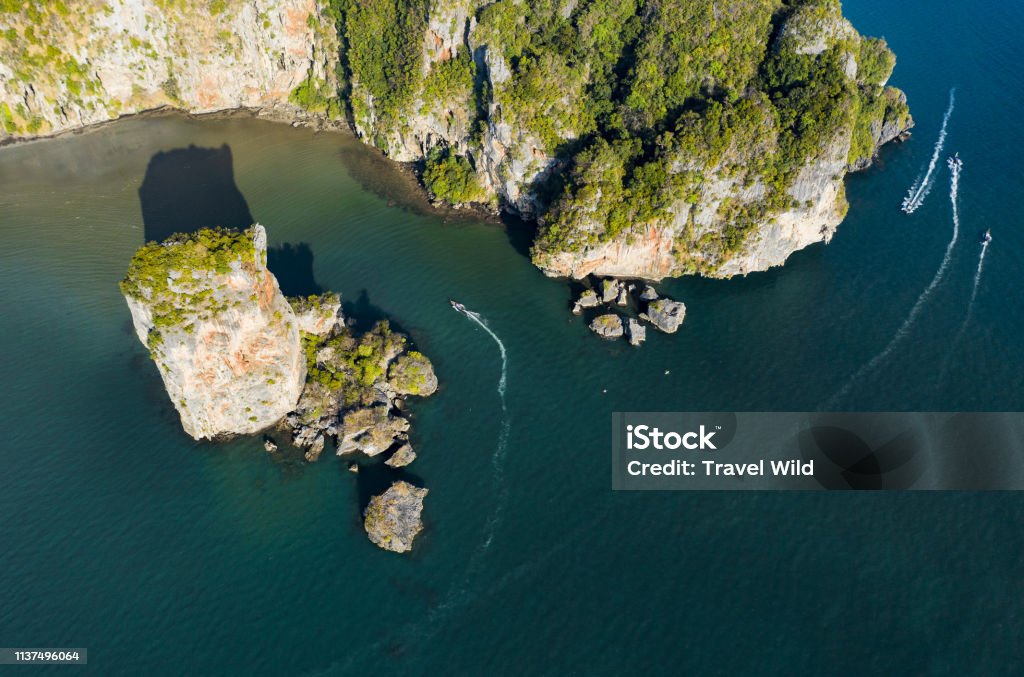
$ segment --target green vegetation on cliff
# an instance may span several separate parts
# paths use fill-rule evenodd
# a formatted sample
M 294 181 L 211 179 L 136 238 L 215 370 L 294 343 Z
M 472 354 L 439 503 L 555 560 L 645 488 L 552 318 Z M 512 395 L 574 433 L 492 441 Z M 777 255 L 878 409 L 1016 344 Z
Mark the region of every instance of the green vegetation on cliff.
M 345 406 L 371 403 L 375 400 L 374 385 L 385 377 L 388 362 L 405 349 L 406 337 L 391 330 L 387 320 L 379 322 L 369 331 L 357 338 L 348 328 L 325 339 L 311 334 L 303 334 L 302 340 L 306 357 L 308 378 L 331 390 L 341 391 Z
M 131 260 L 126 276 L 119 284 L 122 295 L 146 302 L 152 314 L 154 330 L 150 334 L 150 348 L 155 349 L 159 343 L 162 330 L 177 328 L 189 331 L 190 327 L 184 324 L 189 316 L 207 317 L 228 308 L 217 303 L 215 292 L 204 281 L 209 274 L 229 274 L 234 266 L 255 267 L 255 248 L 252 228 L 242 231 L 220 228 L 204 228 L 192 233 L 176 234 L 162 243 L 150 242 L 136 251 Z
M 469 160 L 464 156 L 457 156 L 448 148 L 439 147 L 432 150 L 427 157 L 423 174 L 424 184 L 433 198 L 454 205 L 487 201 L 487 195 L 482 187 L 478 176 Z

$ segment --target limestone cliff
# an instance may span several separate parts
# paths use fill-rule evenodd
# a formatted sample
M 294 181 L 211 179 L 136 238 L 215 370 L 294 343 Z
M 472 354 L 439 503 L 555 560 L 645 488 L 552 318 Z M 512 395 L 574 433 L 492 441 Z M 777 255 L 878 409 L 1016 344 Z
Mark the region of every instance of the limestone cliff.
M 54 133 L 162 106 L 171 106 L 197 113 L 239 108 L 282 107 L 298 111 L 296 104 L 314 103 L 321 89 L 336 98 L 337 35 L 329 18 L 321 18 L 321 7 L 316 0 L 58 0 L 50 1 L 0 4 L 0 140 Z
M 424 182 L 434 197 L 451 203 L 492 202 L 542 222 L 532 259 L 548 274 L 580 277 L 590 274 L 653 278 L 692 273 L 726 277 L 779 265 L 796 249 L 830 238 L 845 215 L 844 175 L 869 166 L 879 146 L 904 134 L 912 124 L 903 93 L 885 85 L 896 61 L 883 41 L 862 37 L 842 15 L 838 0 L 679 0 L 602 3 L 455 0 L 399 3 L 402 32 L 375 39 L 359 33 L 361 25 L 381 23 L 388 3 L 370 1 L 344 14 L 339 25 L 348 38 L 353 122 L 358 134 L 396 160 L 425 162 Z M 370 67 L 367 54 L 394 64 L 395 72 Z
M 790 253 L 811 243 L 829 239 L 846 212 L 842 177 L 869 166 L 879 146 L 904 135 L 912 125 L 904 95 L 886 84 L 896 60 L 883 41 L 861 37 L 842 15 L 839 0 L 628 0 L 584 3 L 571 0 L 60 0 L 5 4 L 0 12 L 0 138 L 36 136 L 167 104 L 194 112 L 246 107 L 271 109 L 293 117 L 348 118 L 359 137 L 395 160 L 419 163 L 426 188 L 436 200 L 453 204 L 482 203 L 519 213 L 541 223 L 532 258 L 548 275 L 607 275 L 652 278 L 686 274 L 730 276 L 781 264 Z
M 257 224 L 244 233 L 207 228 L 191 235 L 178 235 L 161 244 L 152 243 L 139 250 L 133 258 L 126 277 L 121 284 L 139 339 L 148 347 L 186 432 L 197 439 L 258 432 L 272 425 L 295 407 L 306 381 L 306 361 L 300 344 L 299 325 L 294 311 L 279 290 L 276 278 L 266 269 L 266 232 Z

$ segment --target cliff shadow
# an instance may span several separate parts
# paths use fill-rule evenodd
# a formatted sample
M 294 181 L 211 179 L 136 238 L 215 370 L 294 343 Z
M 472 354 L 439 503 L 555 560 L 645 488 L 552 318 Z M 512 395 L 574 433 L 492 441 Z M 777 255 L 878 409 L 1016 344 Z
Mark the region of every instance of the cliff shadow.
M 277 279 L 282 292 L 287 296 L 309 296 L 323 293 L 324 289 L 315 280 L 313 264 L 314 256 L 309 244 L 302 242 L 297 244 L 285 243 L 278 246 L 269 247 L 267 253 L 267 266 Z
M 231 149 L 226 143 L 216 148 L 201 147 L 193 145 L 155 154 L 150 160 L 139 192 L 146 242 L 162 241 L 174 234 L 194 232 L 200 228 L 218 226 L 243 230 L 256 223 L 247 202 L 235 182 Z M 313 271 L 313 252 L 308 243 L 286 243 L 268 248 L 268 267 L 276 276 L 284 294 L 290 296 L 304 296 L 323 293 L 323 288 L 316 282 Z
M 175 233 L 195 231 L 203 227 L 220 226 L 240 229 L 249 227 L 254 221 L 248 205 L 234 180 L 232 151 L 226 143 L 217 148 L 191 146 L 157 153 L 150 160 L 139 192 L 146 242 L 161 241 Z
M 516 253 L 531 261 L 531 248 L 538 232 L 538 222 L 523 219 L 515 215 L 502 212 L 500 217 L 501 223 L 510 244 Z
M 371 303 L 366 289 L 361 289 L 357 298 L 353 301 L 342 298 L 342 309 L 345 319 L 356 332 L 361 334 L 371 329 L 378 321 L 387 320 L 392 330 L 407 335 L 411 340 L 411 335 L 399 324 L 379 307 Z

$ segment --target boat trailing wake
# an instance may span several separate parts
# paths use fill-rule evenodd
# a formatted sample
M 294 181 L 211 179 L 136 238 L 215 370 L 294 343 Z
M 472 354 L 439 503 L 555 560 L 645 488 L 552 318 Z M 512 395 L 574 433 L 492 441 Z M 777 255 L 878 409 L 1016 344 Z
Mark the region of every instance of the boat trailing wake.
M 479 314 L 467 309 L 464 314 L 477 324 L 492 337 L 499 349 L 502 363 L 501 372 L 497 387 L 502 409 L 502 421 L 495 452 L 492 458 L 492 463 L 498 499 L 494 511 L 488 521 L 487 534 L 482 544 L 482 550 L 486 550 L 490 545 L 493 539 L 495 531 L 502 516 L 507 498 L 507 491 L 504 485 L 504 469 L 507 446 L 510 430 L 510 420 L 508 414 L 506 395 L 507 375 L 507 351 L 502 341 Z
M 932 188 L 934 181 L 934 173 L 943 149 L 947 134 L 947 125 L 953 111 L 955 102 L 955 87 L 950 89 L 948 106 L 944 115 L 939 135 L 925 173 L 913 183 L 902 203 L 902 209 L 906 214 L 911 214 L 921 207 Z
M 885 348 L 850 377 L 842 388 L 825 403 L 825 410 L 833 409 L 849 392 L 855 383 L 879 366 L 906 337 L 928 299 L 941 282 L 950 263 L 955 245 L 958 239 L 960 226 L 958 206 L 958 194 L 961 163 L 959 159 L 950 158 L 949 164 L 951 171 L 950 197 L 953 213 L 953 232 L 941 263 L 932 280 L 918 298 L 899 329 Z

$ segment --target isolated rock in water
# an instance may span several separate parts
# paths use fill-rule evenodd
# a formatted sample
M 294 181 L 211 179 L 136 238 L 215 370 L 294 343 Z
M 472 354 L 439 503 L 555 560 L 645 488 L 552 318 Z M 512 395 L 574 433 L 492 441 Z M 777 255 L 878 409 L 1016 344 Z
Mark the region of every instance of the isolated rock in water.
M 416 455 L 410 444 L 406 443 L 393 453 L 391 457 L 386 460 L 385 464 L 393 468 L 404 467 L 415 461 Z
M 673 301 L 669 299 L 660 299 L 649 304 L 646 314 L 642 316 L 660 330 L 667 333 L 674 333 L 685 318 L 685 305 L 680 302 Z
M 398 552 L 406 552 L 411 550 L 414 538 L 423 528 L 421 517 L 424 498 L 429 491 L 424 488 L 418 488 L 404 481 L 397 481 L 381 495 L 372 497 L 365 511 L 364 526 L 370 540 L 383 549 Z
M 588 289 L 583 291 L 574 308 L 574 313 L 579 314 L 579 310 L 583 308 L 591 308 L 596 307 L 601 303 L 595 291 Z
M 398 357 L 390 366 L 388 370 L 388 384 L 400 395 L 428 396 L 434 393 L 439 385 L 430 360 L 420 353 L 415 351 L 411 351 Z
M 264 446 L 265 450 L 269 453 L 273 453 L 278 450 L 278 446 L 273 440 L 268 437 L 264 439 Z
M 630 345 L 638 346 L 646 340 L 646 329 L 640 322 L 630 317 L 627 324 L 627 334 Z
M 306 297 L 289 297 L 288 300 L 296 314 L 299 330 L 305 333 L 320 336 L 326 336 L 340 327 L 344 326 L 344 319 L 341 310 L 342 306 L 340 296 L 334 293 L 325 293 L 320 295 L 313 295 Z
M 653 301 L 658 298 L 658 294 L 656 290 L 650 285 L 646 285 L 643 290 L 639 296 L 640 299 L 644 301 Z
M 621 283 L 617 280 L 611 279 L 606 279 L 601 282 L 602 297 L 601 299 L 603 303 L 613 303 L 619 295 L 622 287 Z
M 258 224 L 243 232 L 220 229 L 203 229 L 191 234 L 176 234 L 161 244 L 151 242 L 137 251 L 120 286 L 127 301 L 138 338 L 148 347 L 186 432 L 197 439 L 258 432 L 276 423 L 296 405 L 305 383 L 306 370 L 295 313 L 281 293 L 276 278 L 266 269 L 266 231 Z
M 617 314 L 611 313 L 599 316 L 593 320 L 590 326 L 591 330 L 603 338 L 610 339 L 622 338 L 624 332 L 622 320 Z

